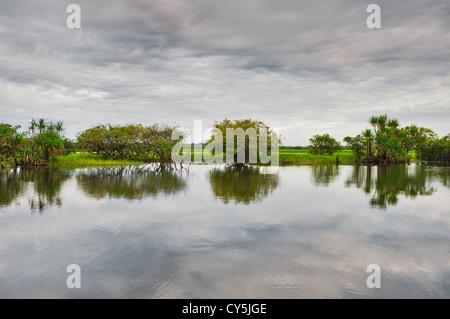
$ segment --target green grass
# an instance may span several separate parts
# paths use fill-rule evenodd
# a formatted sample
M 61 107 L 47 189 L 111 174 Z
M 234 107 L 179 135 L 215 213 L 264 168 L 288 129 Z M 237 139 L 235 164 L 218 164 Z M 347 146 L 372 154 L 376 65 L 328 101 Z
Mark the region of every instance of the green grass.
M 355 162 L 355 156 L 351 151 L 345 150 L 344 151 L 340 151 L 332 155 L 315 155 L 308 153 L 291 154 L 280 151 L 280 163 L 284 164 L 295 163 L 336 163 L 336 157 L 338 156 L 340 163 L 351 163 Z
M 344 163 L 352 163 L 355 161 L 355 157 L 351 151 L 347 150 L 340 151 L 332 155 L 315 155 L 311 154 L 306 150 L 280 150 L 279 156 L 280 164 L 301 163 L 336 163 L 336 156 L 339 156 L 339 162 Z M 143 164 L 144 162 L 124 160 L 107 160 L 101 159 L 99 155 L 90 153 L 72 153 L 72 154 L 53 157 L 52 162 L 53 166 L 71 166 L 76 167 L 91 166 L 137 165 Z M 211 155 L 205 153 L 203 158 L 207 158 Z
M 298 163 L 336 163 L 336 156 L 339 156 L 339 163 L 351 163 L 355 162 L 355 156 L 351 150 L 343 150 L 336 153 L 332 155 L 316 155 L 310 154 L 308 150 L 301 150 L 281 149 L 279 153 L 279 160 L 281 164 Z M 204 158 L 209 158 L 210 154 L 205 152 Z M 198 155 L 199 151 L 196 152 Z M 224 157 L 225 160 L 225 154 Z
M 54 166 L 93 166 L 112 165 L 110 166 L 117 165 L 138 165 L 143 163 L 138 161 L 122 160 L 107 160 L 101 159 L 98 154 L 86 153 L 72 153 L 72 154 L 57 156 L 52 158 L 52 162 Z

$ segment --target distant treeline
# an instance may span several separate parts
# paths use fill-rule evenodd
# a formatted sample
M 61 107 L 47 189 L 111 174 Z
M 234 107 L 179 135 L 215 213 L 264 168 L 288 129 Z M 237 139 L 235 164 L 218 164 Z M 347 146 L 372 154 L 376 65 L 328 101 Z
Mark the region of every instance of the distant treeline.
M 134 160 L 146 162 L 171 162 L 171 153 L 174 146 L 184 139 L 184 135 L 177 127 L 160 124 L 145 126 L 139 124 L 119 125 L 108 124 L 95 126 L 77 134 L 77 139 L 73 141 L 65 137 L 63 123 L 59 122 L 54 123 L 42 119 L 31 121 L 27 131 L 20 131 L 20 126 L 0 123 L 0 167 L 27 166 L 43 166 L 50 165 L 54 156 L 78 151 L 83 152 L 98 153 L 103 159 L 122 160 Z M 353 137 L 348 136 L 344 139 L 345 147 L 328 134 L 316 135 L 310 139 L 311 146 L 280 146 L 280 149 L 289 149 L 308 150 L 313 154 L 332 154 L 344 148 L 350 149 L 354 152 L 357 162 L 368 163 L 399 163 L 409 161 L 410 157 L 409 152 L 414 151 L 418 160 L 445 162 L 450 162 L 450 134 L 440 138 L 430 129 L 413 125 L 402 128 L 396 119 L 391 119 L 386 115 L 371 117 L 369 121 L 372 127 Z M 225 127 L 241 128 L 270 129 L 262 122 L 248 119 L 243 120 L 215 122 L 213 127 L 222 130 L 225 145 Z M 190 144 L 195 149 L 203 148 L 205 143 Z M 247 137 L 244 147 L 248 148 L 249 142 Z M 173 135 L 178 137 L 172 140 Z
M 307 146 L 285 146 L 283 145 L 278 148 L 280 149 L 287 149 L 302 150 L 307 150 L 310 148 Z
M 297 150 L 308 150 L 309 148 L 309 146 L 289 146 L 281 145 L 280 144 L 279 149 L 283 150 L 284 149 L 290 150 L 288 149 Z M 204 149 L 207 144 L 208 143 L 191 143 L 191 148 L 194 149 Z

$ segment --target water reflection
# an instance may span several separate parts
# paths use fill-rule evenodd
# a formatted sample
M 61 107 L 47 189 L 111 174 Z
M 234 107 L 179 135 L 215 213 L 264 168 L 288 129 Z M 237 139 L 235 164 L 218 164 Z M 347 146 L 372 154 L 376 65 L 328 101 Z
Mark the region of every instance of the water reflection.
M 353 167 L 352 174 L 345 183 L 345 187 L 355 186 L 364 190 L 365 193 L 372 194 L 370 201 L 372 207 L 384 209 L 389 205 L 397 205 L 398 201 L 398 195 L 403 195 L 413 199 L 419 196 L 427 196 L 432 194 L 436 190 L 430 185 L 426 167 L 419 165 L 410 166 L 400 165 L 401 166 L 393 165 L 385 166 L 381 165 L 376 167 L 366 166 L 357 166 Z
M 449 168 L 413 164 L 409 166 L 383 167 L 325 166 L 313 168 L 309 165 L 282 167 L 277 175 L 263 175 L 264 168 L 254 167 L 246 171 L 226 170 L 223 166 L 191 165 L 189 175 L 183 171 L 161 172 L 131 168 L 78 169 L 64 173 L 54 170 L 0 171 L 0 298 L 188 298 L 285 298 L 450 298 L 450 226 L 448 186 Z M 395 208 L 386 203 L 388 213 L 374 214 L 368 199 L 393 187 L 398 194 L 412 194 L 399 200 Z M 29 199 L 38 197 L 38 193 L 56 206 L 58 197 L 63 206 L 41 216 L 29 215 Z M 77 263 L 82 269 L 83 289 L 66 289 L 66 266 Z M 378 263 L 383 269 L 382 289 L 367 289 L 367 264 Z M 406 183 L 405 188 L 398 187 L 398 183 Z M 96 200 L 110 196 L 111 200 Z
M 265 168 L 259 167 L 248 167 L 240 169 L 229 167 L 222 168 L 224 169 L 216 168 L 211 169 L 208 174 L 210 184 L 215 197 L 227 204 L 231 201 L 238 203 L 249 204 L 253 202 L 258 202 L 269 196 L 278 187 L 279 179 L 279 173 L 268 174 L 264 174 L 260 171 Z
M 22 178 L 20 178 L 20 171 L 16 170 L 0 170 L 0 207 L 9 206 L 13 202 L 20 196 L 21 196 L 24 191 L 24 182 Z
M 60 193 L 63 183 L 69 179 L 71 175 L 71 171 L 54 169 L 30 168 L 26 169 L 17 169 L 0 171 L 0 206 L 9 206 L 17 199 L 23 195 L 30 184 L 32 191 L 28 195 L 28 202 L 32 211 L 37 210 L 42 213 L 46 209 L 54 205 L 58 206 L 62 205 Z
M 146 197 L 152 196 L 156 196 L 160 194 L 171 195 L 175 194 L 186 188 L 187 182 L 183 175 L 183 171 L 163 170 L 148 166 L 134 167 L 95 168 L 86 170 L 79 173 L 76 177 L 79 187 L 92 198 L 101 199 L 106 197 L 119 198 L 125 198 L 131 200 L 140 200 Z
M 352 174 L 348 177 L 344 184 L 348 188 L 352 186 L 363 189 L 365 193 L 369 194 L 371 190 L 371 189 L 374 185 L 374 181 L 372 181 L 372 167 L 370 166 L 354 166 L 352 170 Z
M 425 168 L 426 168 L 427 173 L 427 177 L 430 181 L 433 180 L 438 180 L 442 185 L 450 188 L 450 165 L 444 165 L 440 166 L 423 164 L 421 165 Z
M 311 167 L 313 180 L 316 186 L 327 186 L 334 181 L 339 174 L 339 166 L 337 165 L 312 165 Z

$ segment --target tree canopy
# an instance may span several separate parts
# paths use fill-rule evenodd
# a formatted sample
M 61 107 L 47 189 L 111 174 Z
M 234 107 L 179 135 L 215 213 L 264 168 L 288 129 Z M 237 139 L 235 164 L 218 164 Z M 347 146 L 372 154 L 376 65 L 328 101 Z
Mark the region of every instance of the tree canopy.
M 380 116 L 373 116 L 368 120 L 373 130 L 367 129 L 355 137 L 346 137 L 344 140 L 351 149 L 353 150 L 358 161 L 369 163 L 399 163 L 408 161 L 412 158 L 410 152 L 414 151 L 419 160 L 449 162 L 450 146 L 448 140 L 448 135 L 440 139 L 433 131 L 427 128 L 412 125 L 401 128 L 397 119 L 390 118 L 385 114 Z
M 321 154 L 333 155 L 334 153 L 342 148 L 339 142 L 328 134 L 323 134 L 325 135 L 314 135 L 310 140 L 311 145 L 310 146 L 310 150 L 312 154 L 316 154 L 323 155 Z
M 146 162 L 158 161 L 163 162 L 171 162 L 171 151 L 175 144 L 179 142 L 184 136 L 180 136 L 177 140 L 172 140 L 172 134 L 178 127 L 158 124 L 150 126 L 134 125 L 133 124 L 121 126 L 108 124 L 106 125 L 99 125 L 86 130 L 78 134 L 77 138 L 78 144 L 82 150 L 89 152 L 94 152 L 100 154 L 103 159 L 123 159 L 138 160 Z
M 267 163 L 268 159 L 265 157 L 271 154 L 272 150 L 277 149 L 281 143 L 280 137 L 267 125 L 261 121 L 249 119 L 239 120 L 232 120 L 226 119 L 220 122 L 217 121 L 212 124 L 213 133 L 212 137 L 208 140 L 207 144 L 211 147 L 213 155 L 215 155 L 215 147 L 220 144 L 221 145 L 223 154 L 226 154 L 228 163 L 240 164 L 249 163 Z M 228 149 L 227 144 L 232 144 Z

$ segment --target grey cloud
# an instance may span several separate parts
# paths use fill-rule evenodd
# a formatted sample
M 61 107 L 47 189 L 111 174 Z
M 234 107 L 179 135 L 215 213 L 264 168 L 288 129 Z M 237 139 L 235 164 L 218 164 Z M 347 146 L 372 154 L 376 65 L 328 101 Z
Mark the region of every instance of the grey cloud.
M 43 0 L 30 3 L 26 1 L 2 2 L 0 17 L 0 107 L 3 122 L 27 122 L 23 115 L 65 119 L 70 136 L 98 122 L 175 122 L 185 126 L 200 118 L 209 123 L 214 119 L 246 117 L 254 117 L 281 128 L 287 144 L 305 144 L 313 134 L 326 131 L 339 138 L 356 133 L 365 126 L 369 116 L 385 110 L 390 114 L 399 115 L 400 124 L 425 123 L 441 135 L 448 133 L 450 65 L 450 4 L 444 0 L 424 1 L 377 1 L 382 9 L 382 29 L 370 30 L 365 26 L 367 1 L 342 0 L 329 2 L 283 0 L 233 1 L 188 0 L 94 2 L 85 0 L 76 2 L 82 7 L 82 30 L 68 30 L 65 25 L 67 2 Z M 404 112 L 412 107 L 418 113 Z M 434 105 L 441 105 L 436 113 Z

